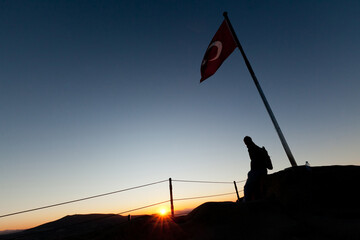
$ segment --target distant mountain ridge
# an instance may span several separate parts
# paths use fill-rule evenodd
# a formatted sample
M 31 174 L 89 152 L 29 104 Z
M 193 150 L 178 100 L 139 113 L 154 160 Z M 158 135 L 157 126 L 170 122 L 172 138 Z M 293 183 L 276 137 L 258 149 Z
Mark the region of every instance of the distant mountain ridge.
M 3 235 L 4 235 L 20 232 L 25 230 L 3 230 L 5 231 L 0 231 L 0 236 Z
M 274 240 L 282 239 L 286 240 L 291 239 L 303 240 L 308 239 L 320 240 L 337 239 L 360 240 L 360 197 L 358 191 L 360 180 L 360 166 L 330 166 L 305 168 L 305 165 L 273 173 L 267 177 L 265 185 L 267 190 L 264 199 L 247 203 L 223 202 L 210 202 L 202 204 L 185 216 L 178 217 L 173 220 L 169 218 L 160 218 L 156 216 L 139 216 L 128 221 L 127 217 L 111 214 L 72 215 L 25 231 L 0 237 L 0 239 L 37 240 L 55 240 L 62 239 L 71 240 L 92 239 L 96 240 L 135 239 L 173 239 L 178 240 L 195 239 L 265 239 Z

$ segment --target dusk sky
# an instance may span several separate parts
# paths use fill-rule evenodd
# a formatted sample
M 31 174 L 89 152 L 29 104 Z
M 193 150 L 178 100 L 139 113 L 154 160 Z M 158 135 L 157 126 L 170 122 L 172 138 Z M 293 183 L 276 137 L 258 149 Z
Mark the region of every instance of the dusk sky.
M 260 146 L 265 146 L 271 156 L 274 168 L 269 174 L 291 166 L 275 130 L 238 49 L 234 51 L 214 75 L 200 84 L 200 67 L 206 48 L 223 20 L 222 12 L 226 11 L 299 166 L 307 161 L 313 166 L 336 165 L 359 165 L 360 146 L 360 1 L 305 0 L 301 1 L 174 1 L 6 1 L 0 0 L 0 215 L 49 205 L 171 178 L 176 179 L 218 181 L 245 180 L 250 169 L 250 159 L 242 138 L 248 134 Z M 73 204 L 4 218 L 0 218 L 0 230 L 32 227 L 70 214 L 85 213 L 116 213 L 169 199 L 167 182 L 155 186 Z M 207 185 L 174 183 L 174 197 L 179 198 L 233 192 L 233 185 Z M 176 209 L 196 207 L 197 201 L 175 204 Z M 235 201 L 235 195 L 216 199 Z

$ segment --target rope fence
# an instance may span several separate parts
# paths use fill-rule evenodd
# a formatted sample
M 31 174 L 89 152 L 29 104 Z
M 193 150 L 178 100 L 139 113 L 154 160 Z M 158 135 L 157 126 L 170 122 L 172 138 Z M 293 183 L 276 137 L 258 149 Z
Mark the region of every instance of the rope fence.
M 6 214 L 0 216 L 1 219 L 7 217 L 31 212 L 64 205 L 79 202 L 110 195 L 116 194 L 127 191 L 133 190 L 150 186 L 166 182 L 169 182 L 170 192 L 170 200 L 166 200 L 136 208 L 117 213 L 114 215 L 120 215 L 159 205 L 171 202 L 171 213 L 174 218 L 174 202 L 180 201 L 184 201 L 198 199 L 209 198 L 237 194 L 238 201 L 240 199 L 236 184 L 244 182 L 247 180 L 235 181 L 231 182 L 219 181 L 209 181 L 189 180 L 185 180 L 173 179 L 169 178 L 169 179 L 159 181 L 128 188 L 101 194 L 91 196 L 77 199 L 58 203 L 44 206 L 25 210 Z M 235 191 L 231 192 L 200 196 L 179 198 L 173 198 L 172 189 L 172 182 L 187 183 L 210 184 L 235 184 Z
M 174 179 L 171 181 L 176 182 L 191 183 L 202 183 L 217 184 L 233 184 L 233 182 L 226 182 L 210 181 L 205 181 L 189 180 L 178 180 Z M 243 180 L 239 181 L 236 181 L 236 183 L 246 182 L 245 181 L 247 180 Z
M 119 193 L 127 191 L 145 187 L 161 183 L 169 181 L 167 180 L 163 180 L 161 181 L 155 182 L 138 186 L 115 191 L 97 195 L 86 197 L 74 200 L 72 200 L 55 204 L 45 206 L 31 209 L 21 211 L 7 214 L 3 215 L 0 216 L 0 218 L 16 215 L 39 210 L 45 209 L 73 203 L 87 200 L 101 197 Z

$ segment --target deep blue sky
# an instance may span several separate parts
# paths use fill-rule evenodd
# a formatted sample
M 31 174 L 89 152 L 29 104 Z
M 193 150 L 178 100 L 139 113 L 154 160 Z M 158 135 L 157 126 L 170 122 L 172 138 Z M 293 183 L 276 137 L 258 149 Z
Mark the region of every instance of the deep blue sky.
M 229 57 L 215 75 L 200 84 L 200 64 L 208 44 L 223 20 L 222 13 L 226 10 L 299 165 L 309 161 L 311 165 L 359 164 L 360 78 L 360 1 L 331 1 L 320 1 L 47 1 L 0 1 L 0 164 L 1 214 L 27 209 L 169 178 L 222 181 L 245 180 L 249 165 L 248 153 L 241 139 L 249 134 L 259 146 L 266 146 L 273 160 L 274 172 L 290 166 L 274 129 L 238 50 Z M 12 227 L 4 222 L 19 222 L 20 217 L 0 221 L 0 229 Z M 144 200 L 140 205 L 159 201 L 149 196 L 136 197 Z M 104 211 L 95 207 L 83 208 L 83 212 Z M 125 206 L 128 202 L 117 202 L 112 211 Z M 183 195 L 194 195 L 190 190 Z M 74 214 L 78 209 L 67 212 Z

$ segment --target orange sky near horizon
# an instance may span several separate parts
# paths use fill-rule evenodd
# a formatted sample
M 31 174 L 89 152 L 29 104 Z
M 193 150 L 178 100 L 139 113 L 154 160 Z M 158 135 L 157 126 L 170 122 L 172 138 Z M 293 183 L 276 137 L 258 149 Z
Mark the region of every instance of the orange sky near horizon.
M 98 208 L 98 211 L 90 212 L 84 209 L 78 211 L 71 209 L 67 206 L 59 206 L 61 207 L 56 207 L 12 216 L 0 218 L 0 231 L 11 230 L 20 230 L 32 228 L 46 223 L 58 220 L 68 215 L 85 214 L 117 214 L 120 212 L 115 210 L 111 211 L 105 209 L 107 208 Z M 236 201 L 237 197 L 234 191 L 234 194 L 232 195 L 216 197 L 195 199 L 195 200 L 176 201 L 174 204 L 175 215 L 181 215 L 185 212 L 186 213 L 206 202 L 213 201 Z M 166 209 L 167 214 L 170 215 L 171 213 L 170 206 L 170 202 L 165 203 L 143 209 L 137 210 L 127 213 L 121 214 L 122 216 L 133 215 L 146 215 L 159 214 L 161 209 Z M 241 197 L 243 193 L 239 193 Z

